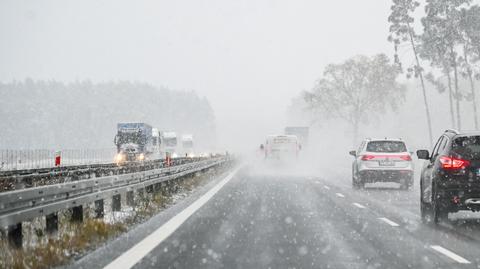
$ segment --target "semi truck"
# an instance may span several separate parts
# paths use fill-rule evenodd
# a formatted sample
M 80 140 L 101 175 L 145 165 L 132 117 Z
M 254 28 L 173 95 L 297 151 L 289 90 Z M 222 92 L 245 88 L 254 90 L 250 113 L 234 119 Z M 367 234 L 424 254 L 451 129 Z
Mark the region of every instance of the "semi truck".
M 129 162 L 142 161 L 149 157 L 154 152 L 153 137 L 153 131 L 151 125 L 144 123 L 117 123 L 117 133 L 114 139 L 114 142 L 117 148 L 117 154 L 115 159 L 118 164 Z
M 182 151 L 184 156 L 187 157 L 191 157 L 189 158 L 195 157 L 193 135 L 189 134 L 186 134 L 182 135 Z
M 152 138 L 153 152 L 151 156 L 151 159 L 160 159 L 164 157 L 162 153 L 161 148 L 162 143 L 160 133 L 158 129 L 156 128 L 152 128 Z
M 178 157 L 178 142 L 177 135 L 175 132 L 169 131 L 165 131 L 167 132 L 163 132 L 161 136 L 163 152 L 168 156 L 172 158 L 174 158 Z

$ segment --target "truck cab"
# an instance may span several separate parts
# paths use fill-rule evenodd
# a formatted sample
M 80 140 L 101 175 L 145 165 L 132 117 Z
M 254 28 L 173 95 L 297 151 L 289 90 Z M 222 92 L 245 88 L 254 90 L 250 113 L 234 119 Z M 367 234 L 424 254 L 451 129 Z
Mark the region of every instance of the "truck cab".
M 193 135 L 189 134 L 186 134 L 182 136 L 182 150 L 183 156 L 192 158 L 195 157 Z
M 117 123 L 117 133 L 114 139 L 114 142 L 117 148 L 117 154 L 115 158 L 115 161 L 120 164 L 121 163 L 139 161 L 144 161 L 153 152 L 152 131 L 152 127 L 145 123 Z
M 163 150 L 164 151 L 167 156 L 168 154 L 171 158 L 175 158 L 178 157 L 178 141 L 176 132 L 168 131 L 167 132 L 163 132 L 162 136 L 162 140 Z

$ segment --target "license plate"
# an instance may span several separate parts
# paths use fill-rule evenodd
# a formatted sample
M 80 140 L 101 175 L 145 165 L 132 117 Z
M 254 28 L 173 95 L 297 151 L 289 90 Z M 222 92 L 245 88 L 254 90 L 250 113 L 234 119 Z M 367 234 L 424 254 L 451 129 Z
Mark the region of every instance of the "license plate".
M 395 165 L 393 161 L 379 161 L 379 166 L 393 166 Z

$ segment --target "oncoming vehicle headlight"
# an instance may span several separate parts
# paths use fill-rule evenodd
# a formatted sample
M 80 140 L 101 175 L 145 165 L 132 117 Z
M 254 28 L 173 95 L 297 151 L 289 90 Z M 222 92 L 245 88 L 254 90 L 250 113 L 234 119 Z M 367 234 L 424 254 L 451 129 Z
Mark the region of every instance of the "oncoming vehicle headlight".
M 177 158 L 178 156 L 178 154 L 177 153 L 173 153 L 172 156 L 172 158 Z
M 124 161 L 125 159 L 125 155 L 121 153 L 118 153 L 115 157 L 115 162 L 119 163 L 120 162 Z
M 187 156 L 187 157 L 192 158 L 196 157 L 195 156 L 195 154 L 193 153 L 189 153 Z
M 139 155 L 138 156 L 138 160 L 143 161 L 145 159 L 145 155 L 143 153 Z

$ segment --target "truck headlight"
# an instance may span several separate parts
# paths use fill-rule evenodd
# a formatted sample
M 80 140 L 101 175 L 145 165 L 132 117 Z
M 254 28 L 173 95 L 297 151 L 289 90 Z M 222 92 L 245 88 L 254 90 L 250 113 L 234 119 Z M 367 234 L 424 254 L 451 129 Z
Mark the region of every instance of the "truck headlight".
M 121 153 L 120 153 L 115 156 L 115 160 L 118 164 L 119 163 L 125 160 L 125 155 Z

